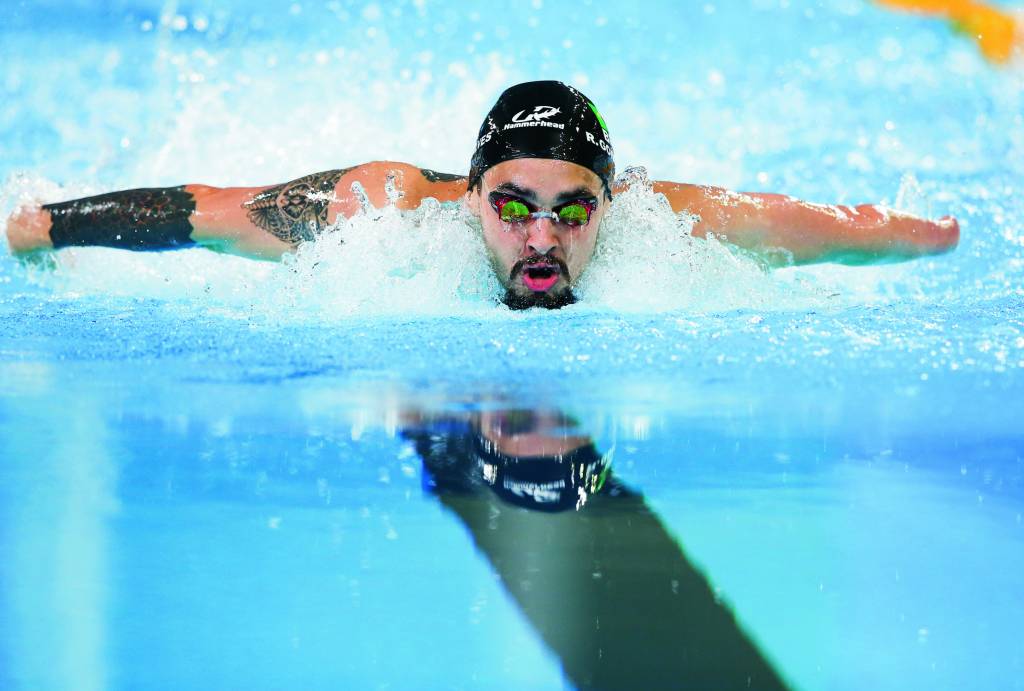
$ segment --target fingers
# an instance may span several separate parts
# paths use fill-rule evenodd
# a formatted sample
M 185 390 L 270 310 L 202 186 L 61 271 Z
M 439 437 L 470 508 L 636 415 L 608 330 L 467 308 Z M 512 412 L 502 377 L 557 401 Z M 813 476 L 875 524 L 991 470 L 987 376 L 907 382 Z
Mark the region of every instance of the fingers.
M 936 223 L 941 230 L 941 236 L 944 241 L 943 249 L 951 249 L 957 246 L 960 236 L 960 228 L 959 223 L 955 217 L 951 216 L 943 216 Z
M 42 249 L 53 248 L 49 236 L 49 228 L 50 224 L 49 213 L 36 206 L 24 206 L 15 210 L 7 220 L 6 229 L 7 242 L 11 253 L 16 254 Z

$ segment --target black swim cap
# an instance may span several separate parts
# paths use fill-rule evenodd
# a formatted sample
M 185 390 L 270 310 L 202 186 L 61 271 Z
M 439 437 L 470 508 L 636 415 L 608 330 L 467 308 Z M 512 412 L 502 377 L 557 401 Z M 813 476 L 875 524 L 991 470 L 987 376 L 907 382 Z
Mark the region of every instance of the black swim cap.
M 558 159 L 583 166 L 598 175 L 604 183 L 606 195 L 611 198 L 611 184 L 614 177 L 613 150 L 604 121 L 592 102 L 577 89 L 558 81 L 536 81 L 517 84 L 505 90 L 487 115 L 480 129 L 469 173 L 469 190 L 475 188 L 486 170 L 504 161 L 520 158 Z
M 552 513 L 582 508 L 589 496 L 601 492 L 610 471 L 611 456 L 599 454 L 592 442 L 559 456 L 509 456 L 498 451 L 494 443 L 478 434 L 474 441 L 479 470 L 492 491 L 505 502 L 524 508 Z

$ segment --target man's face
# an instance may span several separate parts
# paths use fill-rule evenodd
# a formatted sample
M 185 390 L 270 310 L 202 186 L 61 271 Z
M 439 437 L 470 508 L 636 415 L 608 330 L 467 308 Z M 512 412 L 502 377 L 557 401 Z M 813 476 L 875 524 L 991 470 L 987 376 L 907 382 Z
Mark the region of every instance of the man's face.
M 559 411 L 509 409 L 511 410 L 483 410 L 475 420 L 481 435 L 494 444 L 494 448 L 503 455 L 519 458 L 566 455 L 593 442 L 591 438 L 580 428 L 575 420 Z
M 516 159 L 495 165 L 483 175 L 480 186 L 467 194 L 467 206 L 481 221 L 484 239 L 494 268 L 506 291 L 506 303 L 513 308 L 540 306 L 555 308 L 574 302 L 571 289 L 588 263 L 594 251 L 600 222 L 607 208 L 603 185 L 599 177 L 590 170 L 569 162 L 546 159 Z M 492 204 L 495 195 L 522 200 L 530 210 L 549 211 L 570 202 L 596 200 L 596 205 L 586 225 L 568 225 L 547 217 L 527 220 L 523 223 L 504 222 Z

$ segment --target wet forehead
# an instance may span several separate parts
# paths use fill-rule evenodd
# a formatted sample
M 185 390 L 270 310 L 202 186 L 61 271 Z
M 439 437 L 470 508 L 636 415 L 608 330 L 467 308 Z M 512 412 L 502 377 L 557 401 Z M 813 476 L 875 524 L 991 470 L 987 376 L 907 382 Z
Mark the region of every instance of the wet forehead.
M 484 176 L 484 181 L 488 189 L 510 191 L 533 202 L 546 203 L 556 203 L 567 199 L 588 196 L 599 198 L 602 184 L 600 178 L 590 170 L 576 164 L 558 160 L 544 159 L 517 159 L 501 163 L 488 170 Z

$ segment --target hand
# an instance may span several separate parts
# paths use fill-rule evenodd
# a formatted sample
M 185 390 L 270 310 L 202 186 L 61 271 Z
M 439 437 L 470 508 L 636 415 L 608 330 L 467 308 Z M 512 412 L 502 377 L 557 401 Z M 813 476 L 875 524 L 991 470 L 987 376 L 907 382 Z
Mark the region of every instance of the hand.
M 7 220 L 6 231 L 8 244 L 12 255 L 24 255 L 41 250 L 52 249 L 52 244 L 49 237 L 50 221 L 50 214 L 37 205 L 18 207 Z
M 926 219 L 874 205 L 862 205 L 856 207 L 856 214 L 853 218 L 857 228 L 868 232 L 881 230 L 884 238 L 898 255 L 902 250 L 908 256 L 916 256 L 946 252 L 956 247 L 959 241 L 960 231 L 958 220 L 951 216 L 945 216 L 937 220 Z

